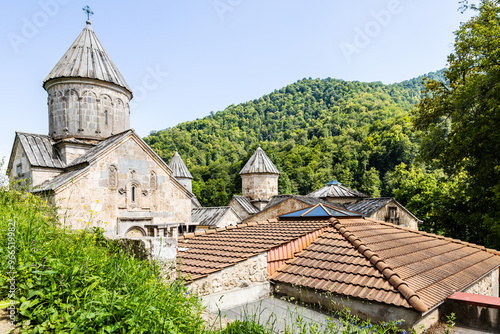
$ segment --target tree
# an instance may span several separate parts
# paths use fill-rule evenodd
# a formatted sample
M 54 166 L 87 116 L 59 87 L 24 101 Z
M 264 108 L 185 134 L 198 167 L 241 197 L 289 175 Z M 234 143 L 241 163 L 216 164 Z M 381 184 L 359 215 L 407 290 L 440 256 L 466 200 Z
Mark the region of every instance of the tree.
M 425 84 L 425 92 L 416 112 L 414 122 L 416 129 L 423 131 L 425 135 L 421 149 L 421 155 L 426 161 L 444 169 L 451 176 L 460 175 L 460 186 L 466 195 L 452 198 L 461 199 L 461 203 L 448 203 L 447 207 L 454 207 L 461 210 L 461 214 L 455 216 L 453 221 L 449 220 L 446 229 L 452 233 L 451 237 L 464 236 L 461 229 L 466 229 L 472 232 L 465 234 L 469 241 L 483 244 L 500 249 L 500 0 L 482 0 L 478 7 L 471 5 L 470 10 L 476 11 L 477 15 L 461 25 L 456 34 L 454 52 L 448 56 L 449 67 L 445 72 L 446 83 L 428 79 Z M 461 228 L 453 228 L 453 224 Z

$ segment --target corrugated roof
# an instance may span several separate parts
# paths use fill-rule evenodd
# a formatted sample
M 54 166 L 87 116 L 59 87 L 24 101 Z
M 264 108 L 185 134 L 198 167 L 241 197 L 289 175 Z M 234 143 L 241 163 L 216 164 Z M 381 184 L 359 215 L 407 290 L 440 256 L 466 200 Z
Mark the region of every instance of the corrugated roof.
M 421 313 L 436 307 L 455 291 L 461 291 L 467 288 L 500 265 L 499 252 L 463 242 L 368 219 L 345 219 L 336 223 L 294 259 L 272 277 L 272 281 L 292 284 L 364 299 L 415 309 Z
M 385 206 L 388 203 L 392 201 L 392 198 L 367 198 L 355 203 L 346 206 L 347 209 L 354 211 L 359 212 L 366 216 L 370 215 L 374 212 Z
M 220 220 L 231 210 L 239 219 L 239 217 L 229 205 L 224 207 L 208 207 L 192 208 L 192 214 L 191 218 L 192 222 L 198 222 L 198 225 L 209 226 L 217 226 Z
M 54 146 L 54 142 L 50 136 L 28 133 L 16 132 L 16 135 L 19 140 L 31 166 L 53 168 L 63 168 L 66 166 L 61 159 L 57 150 Z
M 275 174 L 280 175 L 279 171 L 262 149 L 260 146 L 259 146 L 251 157 L 247 162 L 240 172 L 239 175 L 246 174 L 252 174 L 256 173 L 269 174 Z
M 66 77 L 74 77 L 95 79 L 107 82 L 113 83 L 126 89 L 130 92 L 132 92 L 125 80 L 97 37 L 88 20 L 86 26 L 63 56 L 44 80 L 44 86 L 49 81 L 53 79 Z
M 325 198 L 329 197 L 338 198 L 357 198 L 370 197 L 365 194 L 355 190 L 349 188 L 339 183 L 330 183 L 326 185 L 326 186 L 306 195 L 312 197 Z
M 315 205 L 320 203 L 325 204 L 330 204 L 330 203 L 319 198 L 306 196 L 298 195 L 292 195 L 289 194 L 285 195 L 278 195 L 272 196 L 269 202 L 263 210 L 263 211 L 268 209 L 290 198 L 293 198 L 302 202 L 309 205 Z
M 173 173 L 172 175 L 176 178 L 186 178 L 193 179 L 193 178 L 187 167 L 184 163 L 182 159 L 176 150 L 173 156 L 168 164 Z
M 364 215 L 364 216 L 368 216 L 387 205 L 388 203 L 393 202 L 403 209 L 405 211 L 415 219 L 420 222 L 422 221 L 397 201 L 393 198 L 389 197 L 383 198 L 366 198 L 356 203 L 353 203 L 346 206 L 346 209 L 353 211 L 358 212 Z
M 243 196 L 233 195 L 233 199 L 238 202 L 243 209 L 248 213 L 250 214 L 254 214 L 260 212 L 260 210 L 253 205 L 248 197 Z
M 299 238 L 302 236 L 321 229 L 329 225 L 329 221 L 305 221 L 298 222 L 270 220 L 262 222 L 246 223 L 219 229 L 196 232 L 178 238 L 178 246 L 187 250 L 178 253 L 181 265 L 181 271 L 183 275 L 189 275 L 191 280 L 201 278 L 254 256 L 280 245 Z
M 90 149 L 84 154 L 73 161 L 67 166 L 69 167 L 76 166 L 83 163 L 87 163 L 94 160 L 98 155 L 104 151 L 109 147 L 112 146 L 133 131 L 130 129 L 109 137 Z

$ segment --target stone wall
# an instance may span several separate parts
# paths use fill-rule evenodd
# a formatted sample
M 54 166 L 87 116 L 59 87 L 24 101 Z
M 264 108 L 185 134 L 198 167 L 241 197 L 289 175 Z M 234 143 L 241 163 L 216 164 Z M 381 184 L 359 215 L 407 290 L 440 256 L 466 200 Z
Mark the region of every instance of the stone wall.
M 278 194 L 278 175 L 264 174 L 241 174 L 242 182 L 242 195 L 247 196 L 251 198 L 251 200 L 269 200 L 273 196 Z
M 393 201 L 391 201 L 382 208 L 378 210 L 368 217 L 374 219 L 382 221 L 386 221 L 386 217 L 390 216 L 389 215 L 389 207 L 397 207 L 397 217 L 399 217 L 399 223 L 398 225 L 410 228 L 414 230 L 418 230 L 418 220 L 411 215 L 399 205 Z
M 197 280 L 189 284 L 190 291 L 196 292 L 203 296 L 237 289 L 250 287 L 253 285 L 268 282 L 267 263 L 267 251 L 229 267 L 227 267 L 208 276 Z
M 108 153 L 100 157 L 89 166 L 87 170 L 59 189 L 54 194 L 60 217 L 73 228 L 77 229 L 89 226 L 100 226 L 104 228 L 107 235 L 124 235 L 135 226 L 139 232 L 146 224 L 186 223 L 191 221 L 191 199 L 187 192 L 174 180 L 170 176 L 171 172 L 156 158 L 146 150 L 145 144 L 132 133 L 123 142 L 119 143 Z M 135 191 L 135 201 L 131 196 Z
M 246 210 L 244 210 L 242 206 L 233 198 L 228 204 L 227 206 L 230 206 L 238 215 L 243 220 L 250 216 Z
M 498 268 L 478 281 L 473 285 L 462 292 L 469 293 L 478 294 L 488 296 L 499 297 L 499 273 Z
M 130 129 L 130 117 L 129 102 L 132 94 L 120 86 L 98 80 L 83 78 L 62 78 L 49 81 L 45 87 L 48 93 L 49 129 L 49 135 L 57 139 L 71 137 L 95 139 L 103 139 L 126 130 Z

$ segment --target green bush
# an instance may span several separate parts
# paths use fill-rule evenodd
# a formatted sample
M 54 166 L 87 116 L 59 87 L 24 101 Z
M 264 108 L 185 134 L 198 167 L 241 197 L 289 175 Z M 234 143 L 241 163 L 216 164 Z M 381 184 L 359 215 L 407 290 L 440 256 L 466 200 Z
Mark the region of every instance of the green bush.
M 15 223 L 14 241 L 15 252 L 10 256 L 14 258 L 15 282 L 16 322 L 23 332 L 38 333 L 45 332 L 68 333 L 195 333 L 203 330 L 203 322 L 200 315 L 202 309 L 198 297 L 189 294 L 182 281 L 166 282 L 162 277 L 158 264 L 137 259 L 110 243 L 104 243 L 100 229 L 74 231 L 58 224 L 53 208 L 40 198 L 27 193 L 1 188 L 0 193 L 0 251 L 2 255 L 0 283 L 0 300 L 8 300 L 11 272 L 8 252 L 13 248 L 8 239 L 9 226 L 12 230 Z

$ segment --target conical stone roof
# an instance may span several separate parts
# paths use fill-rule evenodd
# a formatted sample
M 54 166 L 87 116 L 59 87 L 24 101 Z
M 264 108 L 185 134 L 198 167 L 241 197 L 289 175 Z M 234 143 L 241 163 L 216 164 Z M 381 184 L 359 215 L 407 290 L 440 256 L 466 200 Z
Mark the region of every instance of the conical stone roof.
M 193 179 L 193 178 L 187 167 L 184 163 L 182 159 L 176 150 L 174 155 L 168 164 L 173 173 L 172 175 L 176 178 L 186 178 Z
M 246 174 L 254 174 L 258 173 L 263 174 L 275 174 L 280 175 L 279 171 L 262 149 L 260 146 L 259 146 L 240 172 L 239 175 Z
M 73 77 L 95 79 L 115 84 L 124 88 L 131 93 L 131 90 L 125 80 L 97 37 L 91 26 L 90 21 L 87 21 L 86 26 L 63 56 L 44 80 L 44 87 L 49 80 L 60 78 L 69 78 Z

